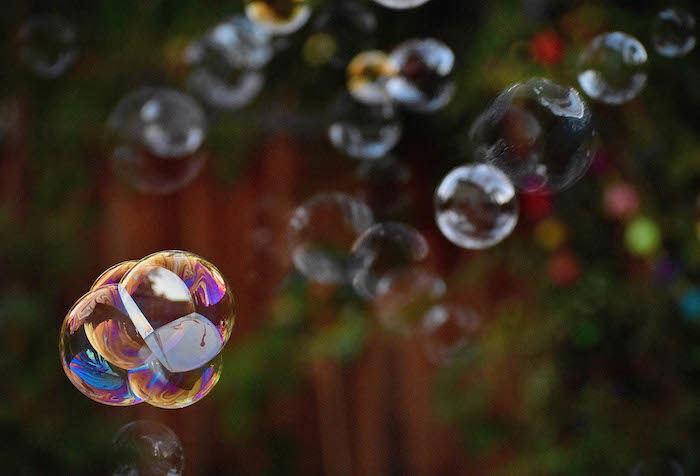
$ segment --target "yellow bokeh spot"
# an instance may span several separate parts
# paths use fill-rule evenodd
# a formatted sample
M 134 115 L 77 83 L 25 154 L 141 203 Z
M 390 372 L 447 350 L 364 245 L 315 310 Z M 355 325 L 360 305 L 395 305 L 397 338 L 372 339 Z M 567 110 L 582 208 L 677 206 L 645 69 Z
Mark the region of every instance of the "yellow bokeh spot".
M 561 221 L 554 218 L 548 218 L 539 222 L 534 230 L 535 240 L 542 248 L 549 250 L 553 250 L 561 246 L 567 238 L 567 231 L 565 226 Z
M 335 38 L 329 34 L 321 32 L 311 35 L 306 41 L 303 48 L 303 56 L 306 62 L 312 65 L 317 66 L 323 65 L 332 60 L 336 53 L 337 49 L 337 44 Z

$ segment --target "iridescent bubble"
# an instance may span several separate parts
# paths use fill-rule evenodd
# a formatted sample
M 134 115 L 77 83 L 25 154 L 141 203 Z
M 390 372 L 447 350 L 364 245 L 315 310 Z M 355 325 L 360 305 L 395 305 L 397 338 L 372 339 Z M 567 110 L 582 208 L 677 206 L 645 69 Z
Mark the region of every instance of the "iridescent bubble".
M 336 67 L 344 67 L 358 51 L 368 49 L 372 42 L 372 33 L 377 29 L 377 19 L 373 12 L 363 4 L 348 0 L 336 2 L 329 2 L 316 16 L 313 27 L 317 32 L 313 37 L 324 40 L 325 50 L 328 51 L 328 45 L 332 42 L 333 49 L 332 54 L 328 53 L 330 57 L 325 61 Z
M 688 11 L 678 8 L 669 8 L 659 12 L 654 23 L 652 35 L 652 41 L 656 50 L 660 55 L 668 57 L 681 57 L 686 55 L 694 49 L 696 43 L 695 30 L 695 19 Z
M 518 220 L 518 202 L 514 187 L 508 177 L 495 167 L 488 164 L 478 164 L 458 167 L 450 172 L 442 181 L 436 190 L 434 200 L 436 222 L 443 235 L 456 245 L 469 249 L 483 249 L 495 245 L 511 234 Z
M 125 139 L 142 144 L 153 155 L 164 158 L 182 158 L 192 154 L 198 150 L 205 137 L 206 120 L 203 110 L 196 101 L 187 95 L 173 89 L 145 87 L 130 94 L 119 103 L 109 118 L 108 124 Z
M 449 77 L 454 65 L 454 54 L 448 46 L 437 40 L 429 38 L 408 40 L 395 48 L 389 56 L 392 70 L 396 71 L 395 75 L 388 79 L 386 87 L 393 99 L 406 107 L 419 112 L 432 112 L 442 108 L 452 99 L 455 91 L 455 84 Z
M 426 353 L 429 360 L 438 365 L 446 364 L 454 360 L 466 347 L 480 329 L 481 321 L 478 314 L 472 309 L 454 304 L 438 304 L 430 309 L 422 319 L 421 332 Z
M 327 131 L 330 142 L 338 150 L 352 157 L 360 159 L 378 159 L 386 155 L 400 140 L 402 132 L 402 123 L 396 116 L 394 107 L 390 104 L 381 104 L 371 105 L 359 103 L 344 93 L 333 105 L 330 112 L 331 122 Z
M 529 192 L 540 191 L 560 191 L 569 187 L 578 181 L 588 169 L 591 163 L 595 144 L 595 136 L 590 109 L 574 88 L 559 85 L 546 79 L 535 78 L 523 83 L 517 83 L 500 94 L 483 114 L 479 116 L 471 127 L 470 136 L 474 149 L 474 160 L 492 163 L 502 170 L 519 189 Z
M 316 195 L 295 209 L 290 220 L 289 232 L 292 261 L 297 269 L 308 278 L 323 283 L 341 283 L 347 281 L 351 247 L 356 238 L 374 222 L 371 210 L 361 201 L 342 193 L 329 193 Z
M 75 30 L 71 24 L 61 17 L 51 15 L 34 18 L 23 24 L 18 33 L 19 55 L 21 59 L 34 73 L 45 78 L 55 78 L 61 75 L 74 63 L 78 56 L 77 39 Z
M 311 14 L 311 10 L 307 0 L 248 0 L 245 9 L 246 14 L 250 20 L 269 32 L 278 35 L 287 35 L 295 32 L 305 25 Z
M 125 425 L 114 435 L 113 444 L 116 456 L 113 476 L 179 476 L 183 473 L 185 459 L 182 445 L 178 437 L 169 427 L 157 422 L 145 420 L 138 420 Z
M 119 177 L 131 186 L 144 193 L 153 194 L 170 194 L 180 189 L 192 181 L 199 173 L 206 161 L 206 154 L 196 153 L 188 157 L 175 160 L 166 158 L 161 158 L 148 153 L 145 149 L 135 146 L 124 145 L 116 148 L 111 157 L 112 168 Z
M 378 50 L 372 50 L 360 53 L 354 57 L 347 67 L 347 86 L 348 90 L 353 97 L 359 101 L 368 104 L 380 104 L 392 102 L 392 98 L 387 89 L 387 80 L 394 75 L 395 71 L 389 61 L 386 53 Z
M 685 472 L 682 465 L 677 461 L 673 459 L 668 459 L 661 458 L 652 460 L 639 462 L 630 472 L 630 476 L 684 476 Z
M 428 2 L 430 0 L 373 0 L 377 3 L 388 8 L 397 9 L 409 9 L 417 7 L 422 5 Z
M 428 243 L 420 232 L 409 226 L 395 222 L 377 223 L 365 231 L 353 244 L 350 268 L 351 281 L 358 294 L 367 299 L 375 299 L 381 291 L 389 286 L 392 280 L 401 279 L 405 274 L 414 272 L 416 268 L 422 268 L 421 262 L 427 257 L 429 250 Z
M 643 45 L 635 38 L 623 32 L 612 32 L 599 35 L 594 38 L 580 56 L 578 64 L 578 81 L 583 91 L 594 100 L 613 105 L 618 105 L 629 101 L 637 96 L 646 85 L 647 75 L 645 68 L 647 60 L 647 54 Z
M 93 290 L 105 285 L 114 284 L 118 284 L 126 273 L 139 261 L 133 260 L 129 260 L 117 264 L 109 268 L 105 271 L 96 279 L 91 288 Z

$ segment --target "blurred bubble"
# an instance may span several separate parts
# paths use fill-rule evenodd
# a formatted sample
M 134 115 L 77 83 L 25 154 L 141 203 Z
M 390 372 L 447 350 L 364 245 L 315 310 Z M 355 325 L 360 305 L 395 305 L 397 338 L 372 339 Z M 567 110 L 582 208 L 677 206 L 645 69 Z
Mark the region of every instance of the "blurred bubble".
M 347 67 L 347 86 L 348 90 L 353 97 L 361 102 L 369 104 L 379 104 L 392 102 L 392 98 L 387 89 L 387 82 L 390 77 L 394 75 L 395 71 L 389 61 L 386 53 L 378 50 L 372 50 L 360 53 L 354 57 Z
M 695 18 L 688 11 L 678 8 L 669 8 L 659 12 L 654 23 L 652 34 L 652 42 L 656 50 L 660 55 L 668 57 L 681 57 L 686 55 L 694 49 L 696 43 L 695 30 Z
M 630 472 L 630 476 L 684 476 L 685 474 L 683 467 L 678 461 L 671 459 L 654 459 L 656 460 L 639 462 Z
M 322 11 L 317 14 L 313 27 L 317 33 L 311 36 L 307 41 L 308 46 L 312 38 L 323 39 L 323 44 L 328 45 L 333 44 L 332 55 L 329 46 L 322 47 L 327 59 L 323 64 L 329 63 L 335 67 L 345 67 L 356 52 L 368 49 L 373 40 L 373 33 L 377 27 L 377 19 L 373 12 L 363 4 L 348 0 L 328 2 Z
M 176 434 L 169 428 L 161 423 L 145 420 L 139 420 L 124 425 L 115 435 L 113 439 L 113 446 L 116 454 L 114 476 L 178 476 L 182 474 L 185 460 L 182 444 Z
M 311 10 L 307 0 L 248 0 L 245 9 L 246 14 L 251 21 L 272 34 L 279 35 L 287 35 L 295 32 L 305 25 L 311 14 Z
M 188 89 L 207 106 L 213 109 L 232 111 L 246 107 L 254 101 L 263 89 L 265 81 L 264 75 L 257 71 L 249 71 L 231 70 L 229 75 L 224 76 L 217 74 L 206 68 L 198 68 L 191 73 L 187 81 Z
M 475 160 L 494 164 L 506 174 L 520 190 L 529 192 L 542 191 L 561 191 L 573 185 L 585 174 L 591 164 L 595 138 L 590 109 L 574 88 L 562 86 L 543 78 L 533 78 L 524 83 L 517 83 L 501 93 L 487 109 L 473 123 L 470 132 Z
M 486 163 L 459 167 L 453 170 L 442 180 L 435 193 L 435 216 L 438 226 L 445 237 L 458 246 L 469 249 L 483 249 L 495 245 L 511 234 L 518 220 L 518 202 L 514 187 L 508 178 L 498 169 Z
M 402 123 L 396 116 L 394 107 L 390 104 L 382 104 L 370 105 L 357 102 L 347 95 L 342 94 L 330 109 L 331 121 L 327 131 L 328 137 L 332 145 L 338 150 L 354 158 L 363 159 L 377 159 L 386 155 L 400 140 L 402 132 Z
M 58 16 L 48 15 L 50 16 L 42 16 L 31 19 L 20 28 L 18 33 L 19 51 L 20 58 L 28 68 L 38 75 L 45 78 L 55 78 L 61 75 L 74 63 L 78 56 L 77 39 L 74 27 L 64 19 Z
M 429 360 L 435 364 L 442 365 L 450 363 L 464 349 L 479 330 L 481 325 L 481 320 L 479 316 L 473 309 L 455 304 L 438 304 L 431 308 L 424 316 L 421 323 L 421 333 L 426 354 Z
M 142 144 L 155 156 L 163 158 L 181 158 L 192 154 L 198 150 L 205 137 L 206 122 L 203 110 L 195 100 L 186 94 L 171 89 L 146 87 L 133 92 L 122 99 L 110 116 L 108 122 L 112 129 L 118 132 L 124 139 Z
M 417 7 L 422 5 L 428 2 L 430 0 L 373 0 L 377 3 L 385 7 L 395 9 L 409 9 Z
M 161 158 L 150 154 L 142 148 L 124 145 L 116 148 L 111 157 L 111 164 L 115 174 L 128 184 L 141 192 L 149 194 L 169 194 L 177 191 L 192 181 L 200 172 L 206 161 L 206 155 L 199 153 L 177 160 Z
M 578 80 L 581 87 L 586 94 L 594 100 L 613 105 L 618 105 L 629 101 L 637 96 L 642 90 L 646 84 L 647 76 L 645 68 L 647 60 L 647 54 L 643 45 L 635 38 L 623 32 L 612 32 L 599 35 L 594 38 L 580 56 L 578 64 Z
M 653 253 L 659 248 L 661 241 L 661 234 L 657 224 L 652 220 L 646 217 L 638 217 L 628 223 L 625 232 L 625 241 L 628 249 L 631 253 L 639 255 L 648 255 Z
M 427 257 L 429 250 L 428 244 L 422 234 L 412 227 L 396 222 L 378 223 L 366 230 L 353 244 L 350 271 L 352 284 L 358 294 L 367 299 L 374 299 L 395 279 L 399 279 L 406 273 L 413 272 L 422 260 Z
M 360 234 L 373 224 L 373 216 L 371 210 L 362 202 L 350 196 L 340 193 L 318 194 L 295 209 L 290 220 L 290 248 L 294 265 L 304 275 L 310 279 L 324 283 L 342 283 L 348 280 L 350 253 L 353 243 Z
M 386 88 L 395 101 L 410 109 L 421 112 L 432 112 L 442 108 L 452 99 L 455 91 L 455 84 L 449 77 L 454 65 L 454 54 L 448 46 L 437 40 L 430 38 L 408 40 L 395 48 L 389 56 L 388 60 L 395 75 L 388 79 Z

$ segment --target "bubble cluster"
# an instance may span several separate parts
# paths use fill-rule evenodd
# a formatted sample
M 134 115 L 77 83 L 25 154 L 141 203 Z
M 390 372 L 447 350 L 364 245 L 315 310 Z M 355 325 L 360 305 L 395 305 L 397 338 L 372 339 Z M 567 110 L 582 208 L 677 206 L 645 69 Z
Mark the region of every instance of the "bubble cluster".
M 688 11 L 678 8 L 669 8 L 659 12 L 654 23 L 652 34 L 652 42 L 656 51 L 662 56 L 671 57 L 681 57 L 686 55 L 694 49 L 696 43 L 695 30 L 696 23 L 694 17 Z
M 424 316 L 421 323 L 421 333 L 426 354 L 429 360 L 438 365 L 447 364 L 456 358 L 465 348 L 480 328 L 481 322 L 479 316 L 473 309 L 455 304 L 443 304 L 434 305 Z
M 475 160 L 492 163 L 502 170 L 519 189 L 530 192 L 541 191 L 558 191 L 568 188 L 579 180 L 588 169 L 592 160 L 595 136 L 590 109 L 579 93 L 574 88 L 562 86 L 543 78 L 533 78 L 524 83 L 518 83 L 505 90 L 494 101 L 476 120 L 469 131 Z
M 377 3 L 385 7 L 395 9 L 408 9 L 415 8 L 424 4 L 430 0 L 373 0 Z
M 368 299 L 374 299 L 390 286 L 393 280 L 401 279 L 406 273 L 411 273 L 417 268 L 422 268 L 421 262 L 427 257 L 429 250 L 428 244 L 422 234 L 410 226 L 396 222 L 377 223 L 365 231 L 353 244 L 350 266 L 351 282 L 357 293 L 361 296 Z
M 387 88 L 387 81 L 394 75 L 395 71 L 388 60 L 388 56 L 385 52 L 378 50 L 371 50 L 362 52 L 355 56 L 349 64 L 347 68 L 347 89 L 354 98 L 359 101 L 368 104 L 380 104 L 392 102 L 392 97 Z
M 292 215 L 289 226 L 291 255 L 294 265 L 303 275 L 315 281 L 325 283 L 341 283 L 347 281 L 351 247 L 358 236 L 374 223 L 371 210 L 361 201 L 343 193 L 329 193 L 316 195 L 295 209 Z
M 20 28 L 18 33 L 19 55 L 24 64 L 37 75 L 49 79 L 59 77 L 74 63 L 78 56 L 77 37 L 74 27 L 64 19 L 58 16 L 48 15 L 50 16 L 42 16 L 31 19 Z
M 454 54 L 448 46 L 436 39 L 428 38 L 426 39 L 414 39 L 406 41 L 395 48 L 388 57 L 390 69 L 396 73 L 387 80 L 386 88 L 394 100 L 400 104 L 410 109 L 421 112 L 432 112 L 442 108 L 450 101 L 455 91 L 455 84 L 449 77 L 454 65 Z
M 402 123 L 396 116 L 394 107 L 390 104 L 381 104 L 371 105 L 359 103 L 346 95 L 342 95 L 332 106 L 330 113 L 331 117 L 327 132 L 331 144 L 340 151 L 354 158 L 363 159 L 378 159 L 384 157 L 400 140 L 402 132 Z
M 114 435 L 113 442 L 115 454 L 115 468 L 112 476 L 179 476 L 183 473 L 185 459 L 182 445 L 178 437 L 169 427 L 157 422 L 146 420 L 138 420 L 125 425 Z
M 599 35 L 594 38 L 580 56 L 578 64 L 578 81 L 583 91 L 594 100 L 613 105 L 618 105 L 629 101 L 636 97 L 646 85 L 647 75 L 645 68 L 647 61 L 647 53 L 643 45 L 635 38 L 623 32 L 612 32 Z
M 483 249 L 495 245 L 511 234 L 518 220 L 518 202 L 514 187 L 506 175 L 490 164 L 477 164 L 458 167 L 450 172 L 442 181 L 436 190 L 434 202 L 436 222 L 443 235 L 456 245 L 469 249 Z
M 63 368 L 70 381 L 85 395 L 98 402 L 118 406 L 132 405 L 144 401 L 160 408 L 180 408 L 193 404 L 211 391 L 221 375 L 221 350 L 230 337 L 234 322 L 234 303 L 232 294 L 223 276 L 211 263 L 191 253 L 180 251 L 163 251 L 148 256 L 139 261 L 124 262 L 112 267 L 99 277 L 89 292 L 79 299 L 65 317 L 60 333 L 59 348 Z
M 281 35 L 287 35 L 295 32 L 305 25 L 311 14 L 311 10 L 307 0 L 248 0 L 245 8 L 245 12 L 249 19 L 272 34 Z

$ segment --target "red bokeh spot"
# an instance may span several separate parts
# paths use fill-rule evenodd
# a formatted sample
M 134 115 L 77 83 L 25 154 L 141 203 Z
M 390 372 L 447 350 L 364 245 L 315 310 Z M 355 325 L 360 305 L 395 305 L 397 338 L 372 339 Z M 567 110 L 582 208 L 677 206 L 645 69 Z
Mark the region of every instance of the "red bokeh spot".
M 544 65 L 556 65 L 563 61 L 566 49 L 564 39 L 556 32 L 552 30 L 548 30 L 539 33 L 533 37 L 530 43 L 530 51 L 535 61 Z

